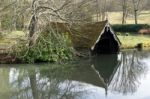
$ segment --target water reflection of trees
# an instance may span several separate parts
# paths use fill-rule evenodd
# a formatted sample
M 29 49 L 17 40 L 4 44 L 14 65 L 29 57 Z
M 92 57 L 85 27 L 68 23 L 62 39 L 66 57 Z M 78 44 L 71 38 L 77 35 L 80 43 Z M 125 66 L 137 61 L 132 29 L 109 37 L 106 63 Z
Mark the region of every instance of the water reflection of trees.
M 11 98 L 9 99 L 74 99 L 79 96 L 81 95 L 82 91 L 74 91 L 75 87 L 81 87 L 81 86 L 77 84 L 73 84 L 71 81 L 67 80 L 68 77 L 71 72 L 71 68 L 69 67 L 58 66 L 60 67 L 55 66 L 57 67 L 40 68 L 25 69 L 11 69 L 11 76 L 12 81 L 10 82 L 13 90 L 15 90 L 14 91 Z
M 5 97 L 7 99 L 9 99 L 10 93 L 11 92 L 9 84 L 9 72 L 8 74 L 9 70 L 6 68 L 2 68 L 4 69 L 0 69 L 0 99 L 2 98 L 3 99 Z
M 147 68 L 142 61 L 143 58 L 146 57 L 147 57 L 147 55 L 143 53 L 136 51 L 132 51 L 128 52 L 123 52 L 119 55 L 121 56 L 120 59 L 120 63 L 118 68 L 114 76 L 113 77 L 113 78 L 109 87 L 109 89 L 113 91 L 113 92 L 117 92 L 125 94 L 132 93 L 136 92 L 138 87 L 139 87 L 140 83 L 140 78 L 144 76 L 142 75 L 145 74 L 147 70 Z

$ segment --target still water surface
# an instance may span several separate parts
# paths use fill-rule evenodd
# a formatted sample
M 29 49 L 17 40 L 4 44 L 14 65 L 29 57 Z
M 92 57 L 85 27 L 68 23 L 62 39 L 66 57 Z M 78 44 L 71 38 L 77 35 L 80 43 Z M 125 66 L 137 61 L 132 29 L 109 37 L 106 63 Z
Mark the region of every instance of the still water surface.
M 94 57 L 90 59 L 85 59 L 68 64 L 64 65 L 48 64 L 35 64 L 29 65 L 25 64 L 9 65 L 4 65 L 0 64 L 0 99 L 150 99 L 150 51 L 139 51 L 134 50 L 130 51 L 124 51 L 117 55 L 102 55 Z

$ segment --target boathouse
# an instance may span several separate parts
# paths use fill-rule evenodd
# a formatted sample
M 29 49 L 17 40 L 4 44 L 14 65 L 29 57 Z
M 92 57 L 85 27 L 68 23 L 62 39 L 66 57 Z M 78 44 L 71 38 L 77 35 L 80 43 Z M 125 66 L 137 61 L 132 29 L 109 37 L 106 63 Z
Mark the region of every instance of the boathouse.
M 92 53 L 90 54 L 103 54 L 107 53 L 105 54 L 115 53 L 119 52 L 119 50 L 121 43 L 114 31 L 112 29 L 109 23 L 107 22 L 109 21 L 100 21 L 102 22 L 90 23 L 79 26 L 76 26 L 77 29 L 71 29 L 72 35 L 72 43 L 75 49 L 78 51 L 83 53 L 89 51 Z

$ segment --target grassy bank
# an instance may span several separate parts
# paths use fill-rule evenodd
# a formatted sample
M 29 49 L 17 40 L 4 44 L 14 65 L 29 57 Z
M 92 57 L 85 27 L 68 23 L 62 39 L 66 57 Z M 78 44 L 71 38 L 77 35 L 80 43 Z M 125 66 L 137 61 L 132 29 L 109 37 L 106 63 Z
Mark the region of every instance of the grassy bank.
M 10 45 L 16 43 L 17 39 L 25 39 L 25 34 L 26 36 L 25 32 L 21 31 L 14 31 L 10 32 L 9 31 L 1 33 L 0 41 L 0 45 L 4 43 L 4 44 L 7 43 Z
M 6 51 L 10 49 L 11 49 L 12 46 L 16 44 L 18 44 L 16 43 L 20 40 L 25 40 L 26 38 L 25 34 L 26 36 L 25 32 L 21 31 L 14 31 L 10 32 L 9 31 L 1 33 L 0 42 L 0 53 L 4 51 L 8 52 Z
M 140 43 L 143 43 L 143 47 L 146 48 L 150 48 L 150 36 L 140 35 L 131 36 L 133 35 L 125 36 L 123 36 L 119 35 L 118 37 L 120 40 L 122 44 L 121 47 L 121 49 L 128 49 L 135 48 L 136 45 Z

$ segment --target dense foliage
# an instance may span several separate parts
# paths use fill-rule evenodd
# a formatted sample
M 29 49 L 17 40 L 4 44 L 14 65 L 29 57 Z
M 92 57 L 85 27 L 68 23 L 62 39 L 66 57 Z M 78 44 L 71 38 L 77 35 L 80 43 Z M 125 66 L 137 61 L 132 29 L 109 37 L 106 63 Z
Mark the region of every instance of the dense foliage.
M 40 62 L 61 62 L 63 61 L 72 59 L 72 47 L 70 46 L 70 42 L 68 36 L 57 33 L 54 33 L 51 32 L 47 33 L 40 33 L 39 37 L 34 45 L 29 47 L 23 45 L 26 45 L 24 44 L 19 44 L 20 47 L 14 47 L 17 48 L 21 48 L 19 49 L 20 51 L 15 52 L 17 57 L 22 60 L 23 60 L 23 62 L 31 63 Z

